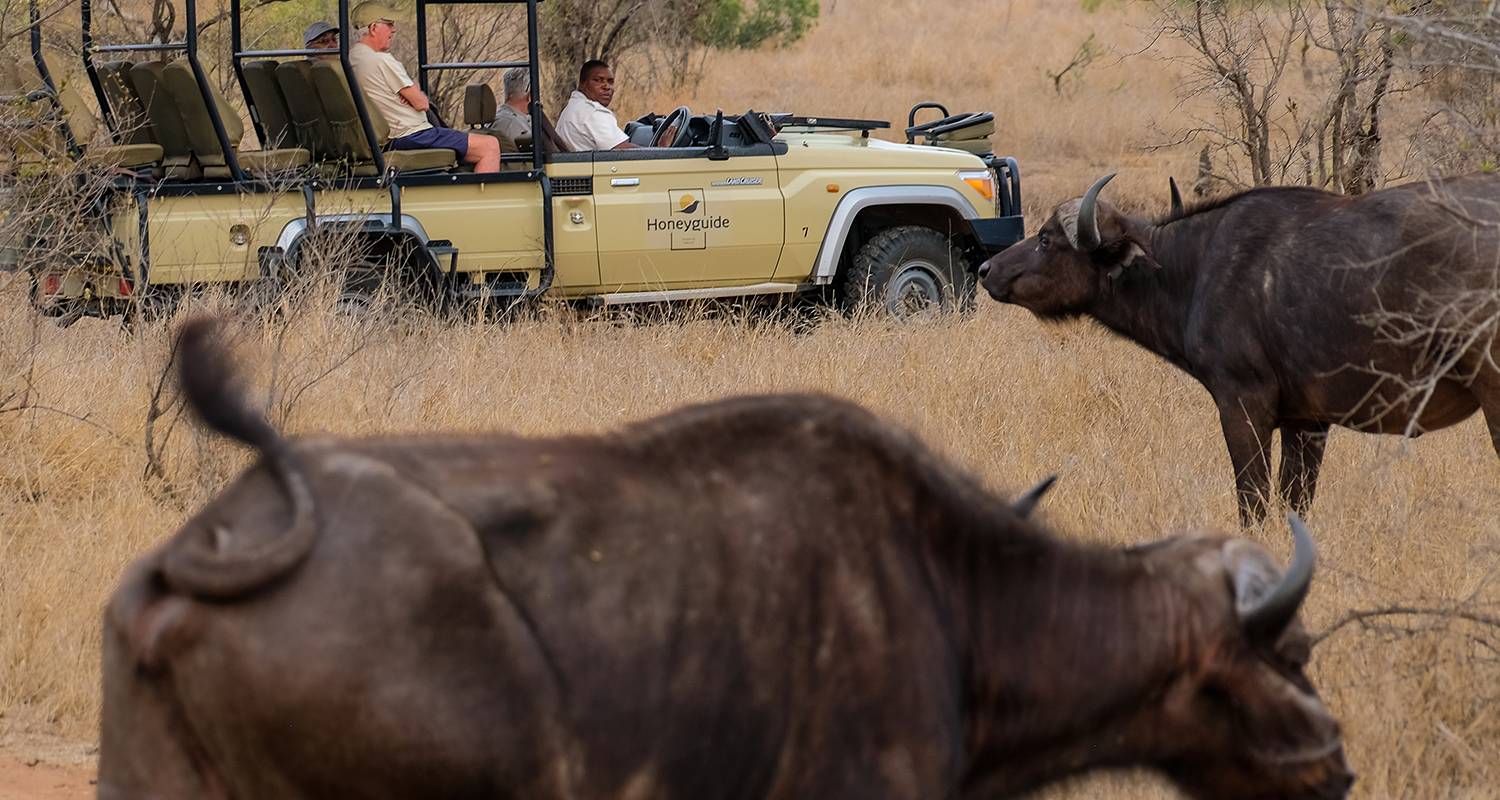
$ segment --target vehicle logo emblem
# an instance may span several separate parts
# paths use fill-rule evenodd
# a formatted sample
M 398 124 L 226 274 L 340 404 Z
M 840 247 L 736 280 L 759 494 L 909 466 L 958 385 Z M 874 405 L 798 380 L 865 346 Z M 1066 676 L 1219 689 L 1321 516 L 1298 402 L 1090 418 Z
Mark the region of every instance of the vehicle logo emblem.
M 666 217 L 647 217 L 645 226 L 647 233 L 667 233 L 671 250 L 702 250 L 708 248 L 708 235 L 710 231 L 722 231 L 730 228 L 731 222 L 727 216 L 708 214 L 704 188 L 673 189 L 668 192 L 668 207 Z

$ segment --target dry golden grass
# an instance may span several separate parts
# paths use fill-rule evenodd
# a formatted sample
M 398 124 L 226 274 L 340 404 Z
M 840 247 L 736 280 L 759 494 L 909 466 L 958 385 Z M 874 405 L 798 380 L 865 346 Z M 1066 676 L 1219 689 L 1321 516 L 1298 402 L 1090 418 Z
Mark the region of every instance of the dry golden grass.
M 996 152 L 1018 157 L 1024 178 L 1026 213 L 1032 217 L 1048 211 L 1061 200 L 1078 195 L 1101 173 L 1120 171 L 1110 195 L 1155 210 L 1166 210 L 1166 176 L 1190 177 L 1196 168 L 1196 149 L 1143 150 L 1173 140 L 1185 126 L 1176 92 L 1180 79 L 1177 67 L 1160 59 L 1180 51 L 1172 42 L 1158 42 L 1146 56 L 1129 57 L 1146 47 L 1153 14 L 1137 4 L 1109 3 L 1096 13 L 1085 13 L 1077 1 L 933 2 L 929 0 L 825 0 L 819 25 L 801 41 L 786 50 L 715 53 L 706 62 L 705 75 L 685 97 L 679 92 L 654 92 L 643 103 L 629 92 L 630 73 L 622 70 L 621 118 L 632 118 L 648 108 L 662 111 L 684 102 L 699 113 L 737 113 L 747 108 L 891 120 L 893 128 L 881 135 L 898 140 L 912 103 L 937 100 L 953 111 L 991 110 L 997 114 Z M 1064 94 L 1058 96 L 1047 73 L 1061 70 L 1091 32 L 1105 51 Z
M 497 429 L 539 434 L 602 429 L 689 402 L 747 392 L 813 389 L 848 396 L 913 429 L 999 490 L 1015 490 L 1054 470 L 1063 478 L 1047 505 L 1047 519 L 1066 534 L 1108 543 L 1135 542 L 1189 527 L 1235 528 L 1229 467 L 1209 398 L 1193 381 L 1134 346 L 1086 325 L 1043 326 L 1022 311 L 985 302 L 973 318 L 910 326 L 834 320 L 803 334 L 759 320 L 694 318 L 634 326 L 569 317 L 487 326 L 416 324 L 397 329 L 363 328 L 323 315 L 300 316 L 286 327 L 240 327 L 239 345 L 286 430 L 349 433 Z M 179 423 L 164 448 L 166 482 L 144 479 L 146 410 L 168 351 L 165 326 L 124 335 L 114 325 L 87 320 L 65 330 L 33 318 L 15 281 L 0 286 L 0 398 L 25 388 L 35 409 L 0 416 L 0 739 L 18 723 L 88 741 L 98 724 L 98 614 L 124 563 L 165 537 L 236 470 L 246 455 Z M 1125 4 L 1087 16 L 1074 4 L 836 0 L 810 37 L 787 51 L 715 54 L 691 96 L 623 97 L 622 117 L 685 102 L 698 110 L 768 108 L 902 120 L 911 101 L 939 98 L 955 110 L 995 109 L 1000 120 L 999 149 L 1021 158 L 1032 220 L 1103 172 L 1121 169 L 1111 195 L 1131 208 L 1164 208 L 1166 173 L 1192 174 L 1188 150 L 1142 151 L 1177 130 L 1176 74 L 1159 60 L 1106 58 L 1091 68 L 1075 96 L 1056 98 L 1043 70 L 1060 68 L 1091 29 L 1119 56 L 1139 46 L 1145 13 Z M 1500 467 L 1479 419 L 1410 443 L 1340 431 L 1334 435 L 1312 523 L 1324 558 L 1305 618 L 1318 631 L 1352 609 L 1461 603 L 1494 614 L 1500 603 Z M 1313 676 L 1342 721 L 1361 797 L 1500 797 L 1500 659 L 1495 632 L 1441 618 L 1402 618 L 1341 630 L 1317 648 Z M 1167 796 L 1150 780 L 1104 778 L 1057 790 L 1048 796 Z M 1251 534 L 1285 555 L 1288 536 L 1279 522 Z
M 814 389 L 851 397 L 908 426 L 999 489 L 1014 490 L 1053 470 L 1063 474 L 1046 514 L 1062 532 L 1100 542 L 1131 543 L 1187 527 L 1234 528 L 1229 471 L 1209 398 L 1186 377 L 1136 348 L 1087 326 L 1046 327 L 1017 309 L 986 304 L 974 318 L 903 327 L 875 321 L 831 321 L 806 334 L 754 320 L 683 320 L 638 326 L 560 319 L 481 327 L 420 324 L 395 332 L 313 315 L 285 329 L 241 327 L 238 344 L 262 383 L 276 380 L 271 404 L 289 430 L 358 434 L 400 431 L 503 429 L 538 434 L 602 429 L 688 402 L 746 392 Z M 166 477 L 181 492 L 173 498 L 144 480 L 143 425 L 150 394 L 166 357 L 166 331 L 157 327 L 127 338 L 112 325 L 86 321 L 66 330 L 35 324 L 12 287 L 0 308 L 7 376 L 35 332 L 34 399 L 43 409 L 0 417 L 0 709 L 25 708 L 72 737 L 90 737 L 98 718 L 98 612 L 125 562 L 169 533 L 238 467 L 245 454 L 180 424 L 165 447 Z M 1478 419 L 1410 444 L 1344 432 L 1334 435 L 1322 494 L 1311 520 L 1323 551 L 1322 569 L 1306 610 L 1310 627 L 1319 630 L 1350 609 L 1396 604 L 1441 605 L 1469 599 L 1495 607 L 1500 561 L 1500 469 Z M 1318 648 L 1313 675 L 1342 720 L 1363 797 L 1483 796 L 1500 777 L 1500 665 L 1481 631 L 1461 624 L 1403 620 L 1401 628 L 1343 630 Z M 1287 532 L 1273 523 L 1253 535 L 1285 554 Z M 1125 792 L 1120 783 L 1090 783 L 1081 792 Z M 1148 782 L 1127 793 L 1155 796 Z

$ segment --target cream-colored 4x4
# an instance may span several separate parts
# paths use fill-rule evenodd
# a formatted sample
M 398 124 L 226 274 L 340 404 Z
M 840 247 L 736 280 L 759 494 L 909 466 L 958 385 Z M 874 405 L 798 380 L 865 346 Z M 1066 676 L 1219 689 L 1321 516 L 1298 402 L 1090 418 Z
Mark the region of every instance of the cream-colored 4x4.
M 630 123 L 626 133 L 648 145 L 669 128 L 678 131 L 670 146 L 600 152 L 564 153 L 548 135 L 505 148 L 501 173 L 461 172 L 449 151 L 382 152 L 386 126 L 350 77 L 346 40 L 339 60 L 308 60 L 306 51 L 246 51 L 235 33 L 232 62 L 261 149 L 247 149 L 236 109 L 211 85 L 190 41 L 182 43 L 183 57 L 166 65 L 126 60 L 150 45 L 102 45 L 89 39 L 89 0 L 84 0 L 82 70 L 119 148 L 138 150 L 113 183 L 103 217 L 115 242 L 111 257 L 35 274 L 34 302 L 45 313 L 111 315 L 144 300 L 169 300 L 191 285 L 277 286 L 291 273 L 308 268 L 310 243 L 353 236 L 368 268 L 350 271 L 343 302 L 356 306 L 393 287 L 442 304 L 476 297 L 503 304 L 547 295 L 606 305 L 691 299 L 803 294 L 905 315 L 925 309 L 962 307 L 973 299 L 976 267 L 989 255 L 1024 237 L 1016 162 L 990 154 L 990 114 L 952 114 L 933 103 L 913 107 L 905 144 L 870 137 L 887 122 L 759 113 L 695 115 L 685 107 Z M 55 68 L 40 82 L 62 125 L 88 110 Z M 466 95 L 465 122 L 478 133 L 493 115 L 493 93 L 476 85 Z M 445 64 L 419 63 L 420 82 L 437 69 L 531 66 L 536 86 L 534 35 L 528 61 Z M 918 126 L 914 117 L 923 108 L 935 108 L 941 118 Z M 540 106 L 535 106 L 533 130 L 550 130 Z M 523 2 L 534 32 L 536 0 Z

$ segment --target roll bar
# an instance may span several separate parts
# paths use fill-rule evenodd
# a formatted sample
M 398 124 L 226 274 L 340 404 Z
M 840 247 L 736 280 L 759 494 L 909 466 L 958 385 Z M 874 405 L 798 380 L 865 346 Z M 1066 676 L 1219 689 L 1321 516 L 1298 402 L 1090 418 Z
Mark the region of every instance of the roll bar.
M 303 48 L 252 50 L 243 49 L 242 0 L 230 0 L 231 41 L 231 64 L 259 141 L 263 148 L 269 146 L 259 111 L 256 107 L 243 72 L 243 59 L 250 58 L 298 57 L 322 54 L 322 50 Z M 361 122 L 361 126 L 369 143 L 372 157 L 380 174 L 385 175 L 387 167 L 383 152 L 380 148 L 357 76 L 352 69 L 349 59 L 349 38 L 346 34 L 350 29 L 350 0 L 338 0 L 339 54 L 340 64 L 351 91 L 352 98 Z
M 430 94 L 429 72 L 434 71 L 473 69 L 509 69 L 515 67 L 528 67 L 531 87 L 540 86 L 539 69 L 537 5 L 542 0 L 415 0 L 418 55 L 418 83 L 423 92 Z M 427 36 L 426 13 L 428 7 L 436 5 L 487 5 L 491 4 L 525 4 L 527 8 L 527 22 L 528 60 L 522 61 L 430 62 Z M 532 156 L 532 170 L 540 171 L 544 169 L 545 145 L 542 137 L 533 135 Z M 533 91 L 531 110 L 533 132 L 542 130 L 540 106 Z M 548 220 L 548 235 L 550 236 L 550 220 Z M 547 207 L 550 214 L 550 202 Z
M 38 0 L 30 0 L 28 13 L 30 49 L 33 62 L 43 84 L 45 94 L 52 104 L 59 128 L 63 134 L 69 154 L 75 159 L 82 158 L 81 144 L 77 142 L 64 113 L 56 84 L 45 62 L 42 49 L 41 22 Z

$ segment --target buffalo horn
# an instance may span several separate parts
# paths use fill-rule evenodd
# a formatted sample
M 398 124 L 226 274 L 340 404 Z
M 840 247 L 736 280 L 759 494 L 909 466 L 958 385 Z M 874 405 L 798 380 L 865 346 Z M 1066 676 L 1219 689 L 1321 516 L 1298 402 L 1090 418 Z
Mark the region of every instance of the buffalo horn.
M 1079 209 L 1077 228 L 1079 249 L 1085 252 L 1093 252 L 1100 244 L 1100 238 L 1096 205 L 1098 196 L 1103 187 L 1114 177 L 1114 172 L 1097 180 L 1087 191 L 1083 197 Z
M 1175 181 L 1175 178 L 1169 176 L 1169 180 L 1171 209 L 1171 217 L 1174 219 L 1181 217 L 1184 212 L 1184 205 L 1179 188 Z
M 1294 539 L 1294 553 L 1292 563 L 1274 586 L 1252 601 L 1243 596 L 1244 589 L 1255 582 L 1248 577 L 1235 576 L 1238 612 L 1241 623 L 1248 635 L 1253 639 L 1264 641 L 1276 639 L 1292 620 L 1309 590 L 1316 560 L 1316 549 L 1310 534 L 1298 516 L 1293 512 L 1287 516 Z
M 1057 480 L 1055 473 L 1043 479 L 1013 502 L 1011 507 L 1018 517 L 1029 518 L 1045 495 Z

